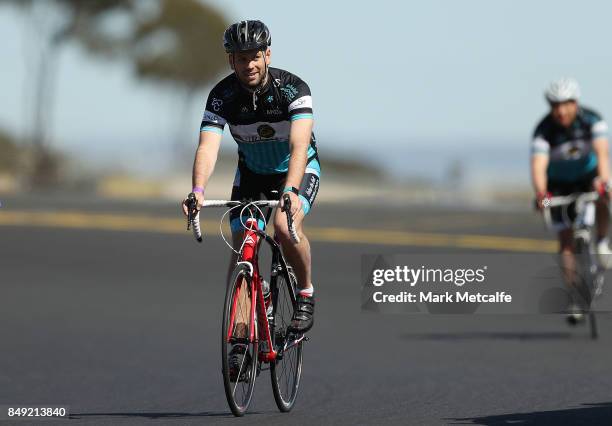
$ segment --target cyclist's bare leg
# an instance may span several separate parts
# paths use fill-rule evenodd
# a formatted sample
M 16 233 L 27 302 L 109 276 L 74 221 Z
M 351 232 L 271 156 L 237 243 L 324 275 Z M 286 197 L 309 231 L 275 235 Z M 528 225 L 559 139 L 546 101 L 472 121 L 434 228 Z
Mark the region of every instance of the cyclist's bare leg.
M 560 255 L 562 268 L 564 277 L 567 284 L 570 289 L 576 288 L 576 262 L 574 252 L 573 229 L 564 229 L 558 233 L 560 248 Z
M 234 337 L 241 337 L 239 338 L 247 337 L 248 331 L 247 327 L 249 315 L 250 301 L 245 284 L 242 285 L 237 304 L 237 309 L 235 322 L 236 324 L 234 333 Z M 232 251 L 228 268 L 226 281 L 228 284 L 237 261 L 238 255 Z M 243 240 L 243 231 L 232 233 L 232 246 L 237 250 L 240 248 Z
M 598 241 L 608 236 L 609 225 L 610 217 L 610 210 L 608 206 L 608 200 L 604 198 L 601 199 L 596 202 L 596 213 L 597 233 Z
M 288 229 L 286 213 L 277 208 L 274 219 L 275 233 L 280 242 L 285 256 L 295 271 L 298 282 L 299 289 L 305 289 L 312 286 L 311 277 L 311 254 L 309 241 L 303 232 L 302 224 L 305 216 L 304 212 L 300 209 L 294 218 L 294 223 L 296 231 L 300 239 L 300 244 L 295 244 L 291 239 Z

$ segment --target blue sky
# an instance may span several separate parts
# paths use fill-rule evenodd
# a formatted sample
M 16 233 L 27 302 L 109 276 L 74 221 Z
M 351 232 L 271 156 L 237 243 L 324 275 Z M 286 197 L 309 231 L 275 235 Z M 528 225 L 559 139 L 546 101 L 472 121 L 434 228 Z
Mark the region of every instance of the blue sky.
M 581 82 L 584 102 L 608 117 L 612 114 L 612 56 L 610 52 L 612 4 L 604 1 L 514 1 L 438 0 L 423 2 L 380 1 L 367 3 L 318 1 L 299 3 L 260 0 L 256 2 L 226 0 L 208 2 L 225 11 L 229 19 L 256 18 L 264 20 L 272 30 L 273 65 L 294 72 L 308 82 L 313 92 L 317 135 L 321 148 L 368 158 L 399 171 L 403 166 L 429 169 L 453 157 L 490 156 L 526 171 L 527 145 L 534 125 L 547 110 L 541 93 L 550 79 L 570 74 Z M 164 157 L 174 128 L 176 102 L 169 92 L 135 81 L 126 64 L 93 59 L 71 45 L 62 52 L 52 136 L 56 146 L 86 155 L 94 153 L 101 158 L 116 158 L 118 150 L 145 167 L 151 160 L 138 157 L 144 149 Z M 29 125 L 23 102 L 24 85 L 23 30 L 20 18 L 8 8 L 0 8 L 0 56 L 4 58 L 0 73 L 0 91 L 4 100 L 0 105 L 0 126 L 22 135 Z M 206 90 L 190 112 L 194 147 Z M 229 138 L 225 146 L 233 147 Z

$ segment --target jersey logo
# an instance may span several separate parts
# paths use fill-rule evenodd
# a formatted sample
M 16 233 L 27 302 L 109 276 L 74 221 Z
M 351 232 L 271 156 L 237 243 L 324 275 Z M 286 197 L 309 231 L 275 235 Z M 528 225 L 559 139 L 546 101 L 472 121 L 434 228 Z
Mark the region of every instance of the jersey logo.
M 208 111 L 205 111 L 203 118 L 204 121 L 209 121 L 214 123 L 218 123 L 221 121 L 219 116 L 215 114 Z
M 211 103 L 212 107 L 215 112 L 219 112 L 221 105 L 222 107 L 223 102 L 222 100 L 215 98 L 214 97 Z
M 315 198 L 318 191 L 319 183 L 319 177 L 313 174 L 310 177 L 308 186 L 305 192 L 309 202 L 312 205 L 314 202 L 314 198 Z
M 567 157 L 570 159 L 579 159 L 581 156 L 581 152 L 580 148 L 576 146 L 571 146 L 567 152 Z
M 291 111 L 300 108 L 312 108 L 312 100 L 311 96 L 307 95 L 306 96 L 302 96 L 296 99 L 292 102 L 290 104 L 287 111 Z
M 297 95 L 298 91 L 293 85 L 289 84 L 284 87 L 281 87 L 280 90 L 284 95 L 288 101 L 292 101 L 295 97 Z
M 272 127 L 267 124 L 263 124 L 258 127 L 257 130 L 258 135 L 263 138 L 270 138 L 274 136 L 275 135 L 275 131 Z
M 273 99 L 273 97 L 274 96 L 270 95 L 266 98 L 267 103 L 272 103 Z

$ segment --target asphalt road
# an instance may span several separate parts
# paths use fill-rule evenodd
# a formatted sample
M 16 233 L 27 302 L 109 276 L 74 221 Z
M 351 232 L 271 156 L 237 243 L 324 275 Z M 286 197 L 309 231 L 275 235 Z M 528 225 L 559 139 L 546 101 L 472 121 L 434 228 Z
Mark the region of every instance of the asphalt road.
M 258 378 L 253 404 L 246 419 L 234 419 L 226 404 L 221 377 L 219 339 L 227 250 L 220 239 L 212 236 L 198 246 L 187 233 L 171 233 L 44 226 L 36 227 L 0 223 L 0 406 L 59 405 L 70 407 L 70 419 L 46 422 L 50 424 L 274 424 L 417 424 L 538 424 L 612 424 L 611 380 L 612 318 L 600 316 L 601 339 L 590 341 L 586 327 L 568 328 L 559 316 L 549 315 L 384 315 L 361 311 L 360 259 L 362 254 L 487 252 L 491 249 L 381 244 L 372 244 L 316 240 L 312 242 L 317 305 L 316 324 L 305 347 L 302 383 L 295 409 L 287 415 L 276 410 L 267 371 Z M 341 225 L 423 232 L 546 238 L 538 220 L 529 213 L 434 210 L 424 208 L 379 210 L 373 208 L 355 209 Z M 310 222 L 319 229 L 337 225 L 344 208 L 319 206 Z M 0 213 L 41 209 L 40 203 L 8 199 Z M 107 204 L 78 203 L 44 206 L 55 210 L 98 211 Z M 134 205 L 105 207 L 108 212 L 132 213 L 143 210 Z M 154 214 L 172 214 L 174 207 L 153 206 Z M 41 423 L 21 420 L 14 424 Z

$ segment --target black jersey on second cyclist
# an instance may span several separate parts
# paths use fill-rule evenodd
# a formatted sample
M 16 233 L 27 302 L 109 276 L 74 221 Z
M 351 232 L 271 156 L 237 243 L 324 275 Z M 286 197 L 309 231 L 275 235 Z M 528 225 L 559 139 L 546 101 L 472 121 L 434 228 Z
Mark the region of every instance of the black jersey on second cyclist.
M 597 158 L 592 148 L 592 142 L 598 138 L 606 137 L 608 128 L 606 123 L 599 114 L 589 108 L 580 107 L 573 123 L 567 129 L 557 124 L 550 113 L 540 121 L 534 133 L 532 144 L 532 155 L 549 155 L 549 164 L 547 172 L 549 180 L 557 182 L 575 182 L 580 180 L 597 168 Z
M 269 76 L 266 86 L 254 92 L 246 90 L 240 83 L 235 74 L 229 75 L 216 85 L 210 92 L 200 130 L 222 133 L 226 122 L 232 135 L 238 144 L 238 154 L 252 172 L 263 174 L 287 173 L 290 154 L 289 139 L 291 121 L 304 118 L 312 118 L 312 100 L 309 86 L 298 77 L 286 71 L 275 68 L 269 68 Z M 314 134 L 312 134 L 308 154 L 309 158 L 316 155 L 316 146 Z

